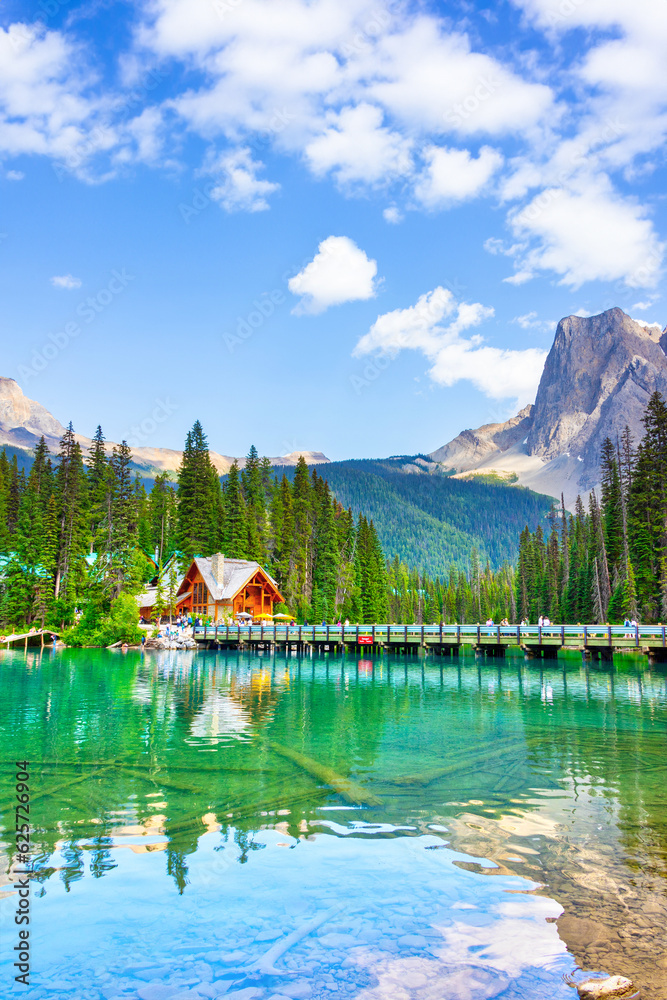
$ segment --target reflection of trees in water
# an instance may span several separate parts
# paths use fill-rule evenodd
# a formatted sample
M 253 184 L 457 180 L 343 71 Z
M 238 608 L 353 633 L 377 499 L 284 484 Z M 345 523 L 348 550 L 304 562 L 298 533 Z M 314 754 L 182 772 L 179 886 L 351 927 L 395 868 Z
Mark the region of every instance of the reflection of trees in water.
M 91 841 L 91 873 L 102 878 L 115 863 L 110 837 L 121 830 L 163 832 L 168 842 L 166 868 L 182 893 L 187 885 L 187 859 L 209 827 L 202 818 L 212 813 L 221 825 L 223 838 L 233 830 L 238 862 L 245 863 L 253 849 L 252 831 L 281 823 L 297 839 L 333 793 L 304 769 L 272 752 L 269 743 L 283 743 L 346 776 L 355 773 L 385 801 L 381 812 L 366 812 L 363 817 L 417 825 L 462 811 L 455 802 L 479 798 L 484 816 L 497 819 L 511 811 L 532 811 L 539 805 L 524 800 L 532 787 L 554 788 L 566 773 L 593 784 L 611 801 L 620 803 L 618 823 L 627 848 L 640 867 L 648 861 L 663 873 L 666 848 L 664 791 L 647 774 L 652 767 L 657 777 L 664 757 L 641 734 L 652 726 L 650 705 L 632 708 L 633 735 L 612 697 L 570 693 L 566 684 L 545 715 L 539 669 L 509 662 L 500 666 L 466 662 L 457 667 L 398 660 L 366 661 L 360 671 L 354 659 L 250 657 L 235 652 L 155 659 L 131 653 L 119 658 L 100 651 L 77 651 L 0 674 L 0 694 L 9 716 L 0 759 L 11 761 L 19 735 L 33 766 L 35 840 L 41 853 L 39 878 L 45 882 L 54 870 L 51 859 L 58 843 L 66 842 L 64 880 L 69 888 L 82 876 L 81 839 Z M 214 695 L 232 699 L 251 722 L 245 736 L 217 745 L 217 752 L 203 754 L 191 734 L 193 720 Z M 529 672 L 535 692 L 522 689 Z
M 177 848 L 173 843 L 170 843 L 166 849 L 167 861 L 167 873 L 174 879 L 180 895 L 184 893 L 185 887 L 188 883 L 188 870 L 185 853 Z

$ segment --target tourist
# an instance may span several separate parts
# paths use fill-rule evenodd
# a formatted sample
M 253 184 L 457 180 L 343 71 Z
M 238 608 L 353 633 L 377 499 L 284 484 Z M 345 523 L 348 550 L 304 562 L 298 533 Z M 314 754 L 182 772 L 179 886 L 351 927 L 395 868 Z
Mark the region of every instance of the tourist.
M 349 618 L 346 618 L 344 624 L 345 627 L 347 627 L 350 625 L 350 621 Z

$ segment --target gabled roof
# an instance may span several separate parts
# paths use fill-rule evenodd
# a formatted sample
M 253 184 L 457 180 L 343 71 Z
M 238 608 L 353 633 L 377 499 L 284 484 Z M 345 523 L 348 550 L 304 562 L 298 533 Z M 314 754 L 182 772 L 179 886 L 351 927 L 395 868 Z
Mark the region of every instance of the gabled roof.
M 237 559 L 224 558 L 224 570 L 222 584 L 218 584 L 213 574 L 211 563 L 211 557 L 202 557 L 196 556 L 193 561 L 201 575 L 213 600 L 218 601 L 233 599 L 236 595 L 252 578 L 259 571 L 263 574 L 275 590 L 280 593 L 277 582 L 257 562 Z

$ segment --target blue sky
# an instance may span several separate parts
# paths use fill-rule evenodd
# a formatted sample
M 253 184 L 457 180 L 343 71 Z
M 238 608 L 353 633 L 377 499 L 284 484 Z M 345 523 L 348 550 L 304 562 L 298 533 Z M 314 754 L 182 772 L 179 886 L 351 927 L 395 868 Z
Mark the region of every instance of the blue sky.
M 269 456 L 315 448 L 335 459 L 431 451 L 467 427 L 506 418 L 531 400 L 559 317 L 620 306 L 637 319 L 666 324 L 663 299 L 667 22 L 661 0 L 513 0 L 503 3 L 390 3 L 349 0 L 163 0 L 132 3 L 4 3 L 0 37 L 0 265 L 3 374 L 81 433 L 91 435 L 99 421 L 109 439 L 178 448 L 195 418 L 201 419 L 215 451 L 243 455 L 252 443 Z

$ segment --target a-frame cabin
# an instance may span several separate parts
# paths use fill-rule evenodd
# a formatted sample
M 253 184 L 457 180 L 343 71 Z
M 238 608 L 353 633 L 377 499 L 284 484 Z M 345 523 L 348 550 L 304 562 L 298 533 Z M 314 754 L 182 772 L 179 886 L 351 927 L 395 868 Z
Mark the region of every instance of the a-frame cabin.
M 273 604 L 285 601 L 276 582 L 257 562 L 235 559 L 227 559 L 221 552 L 208 557 L 195 557 L 181 582 L 176 599 L 176 606 L 179 612 L 191 614 L 193 618 L 210 617 L 214 622 L 244 612 L 254 617 L 263 614 L 273 614 Z

